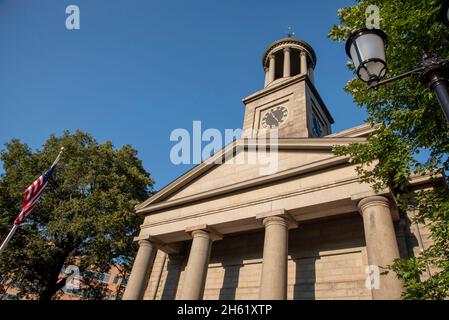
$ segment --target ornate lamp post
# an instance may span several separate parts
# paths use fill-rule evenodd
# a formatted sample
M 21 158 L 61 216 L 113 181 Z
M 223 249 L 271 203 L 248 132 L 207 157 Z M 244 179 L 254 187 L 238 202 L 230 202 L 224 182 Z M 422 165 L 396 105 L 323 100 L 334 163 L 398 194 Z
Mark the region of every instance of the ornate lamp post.
M 357 71 L 358 78 L 367 83 L 371 89 L 376 89 L 380 86 L 412 75 L 418 76 L 422 84 L 428 87 L 436 96 L 442 108 L 448 123 L 449 121 L 449 94 L 448 90 L 449 66 L 449 59 L 440 59 L 424 54 L 421 64 L 417 67 L 400 75 L 382 81 L 388 71 L 385 50 L 388 45 L 388 37 L 382 30 L 376 29 L 360 29 L 351 34 L 346 43 L 346 52 L 353 62 Z M 445 18 L 449 25 L 449 15 L 448 17 L 449 2 L 446 2 L 442 9 L 445 13 Z

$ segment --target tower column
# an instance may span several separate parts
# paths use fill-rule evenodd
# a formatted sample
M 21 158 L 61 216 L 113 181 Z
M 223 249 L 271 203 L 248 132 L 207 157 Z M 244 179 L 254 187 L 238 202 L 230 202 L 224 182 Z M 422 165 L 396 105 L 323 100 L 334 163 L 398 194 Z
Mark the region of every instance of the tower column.
M 290 49 L 291 48 L 287 47 L 283 49 L 284 53 L 284 58 L 283 73 L 283 77 L 290 77 L 291 75 L 290 55 Z
M 275 56 L 273 53 L 269 58 L 269 72 L 268 83 L 270 83 L 274 81 L 275 79 Z
M 204 289 L 205 285 L 209 262 L 212 243 L 214 240 L 218 240 L 222 238 L 219 234 L 213 231 L 206 226 L 195 227 L 187 229 L 186 232 L 189 232 L 193 238 L 186 269 L 186 273 L 183 285 L 181 296 L 181 300 L 199 300 L 203 298 Z
M 265 77 L 264 87 L 266 87 L 268 85 L 269 81 L 269 69 L 265 67 L 264 69 Z
M 374 286 L 372 290 L 373 299 L 389 300 L 394 299 L 399 299 L 403 290 L 402 283 L 396 276 L 394 272 L 390 271 L 387 275 L 382 275 L 382 268 L 392 264 L 393 260 L 400 257 L 391 213 L 389 199 L 379 196 L 372 196 L 363 199 L 359 202 L 358 206 L 363 218 L 364 229 L 369 267 L 379 269 L 379 273 L 376 272 L 375 277 L 379 276 L 378 280 L 374 279 Z
M 145 239 L 139 241 L 139 247 L 132 269 L 123 297 L 123 300 L 142 300 L 145 290 L 146 289 L 156 255 L 157 251 L 155 244 L 150 241 Z
M 305 51 L 301 51 L 300 54 L 300 72 L 303 76 L 304 75 L 308 73 L 307 60 L 307 53 Z

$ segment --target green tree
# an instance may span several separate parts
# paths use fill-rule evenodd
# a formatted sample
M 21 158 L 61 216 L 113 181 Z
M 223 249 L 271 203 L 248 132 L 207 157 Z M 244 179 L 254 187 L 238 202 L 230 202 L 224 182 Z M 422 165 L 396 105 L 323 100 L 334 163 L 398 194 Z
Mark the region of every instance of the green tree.
M 358 171 L 364 181 L 371 183 L 376 188 L 390 187 L 399 201 L 402 210 L 416 208 L 418 213 L 414 222 L 426 223 L 430 230 L 434 245 L 425 251 L 421 256 L 403 260 L 398 259 L 389 269 L 395 271 L 398 277 L 404 280 L 406 290 L 402 297 L 406 299 L 442 299 L 449 296 L 449 195 L 446 187 L 442 186 L 432 191 L 413 193 L 409 188 L 411 175 L 429 173 L 434 176 L 449 168 L 448 156 L 449 146 L 448 127 L 440 107 L 436 99 L 428 89 L 421 85 L 418 78 L 408 78 L 380 87 L 377 91 L 368 89 L 366 84 L 357 79 L 350 80 L 344 90 L 351 94 L 360 108 L 365 107 L 369 116 L 366 121 L 372 125 L 377 125 L 375 132 L 368 138 L 367 143 L 334 148 L 337 154 L 351 156 L 354 162 L 358 164 Z M 350 33 L 365 26 L 365 12 L 368 5 L 377 5 L 380 10 L 380 28 L 388 34 L 389 40 L 387 55 L 390 76 L 398 75 L 415 67 L 419 64 L 424 51 L 442 58 L 449 58 L 449 28 L 443 25 L 438 17 L 442 1 L 438 0 L 367 0 L 356 1 L 354 5 L 337 11 L 341 23 L 333 27 L 328 35 L 332 39 L 341 41 L 347 39 Z M 424 281 L 420 278 L 428 266 L 436 270 L 430 279 Z M 363 168 L 364 163 L 375 167 L 371 171 Z M 349 64 L 350 69 L 354 70 L 353 64 Z
M 81 257 L 80 270 L 95 270 L 99 272 L 107 272 L 112 265 L 118 265 L 125 274 L 134 256 L 136 248 L 133 240 L 143 219 L 135 214 L 134 206 L 148 197 L 152 191 L 153 182 L 137 157 L 137 151 L 128 144 L 116 150 L 110 141 L 100 144 L 89 134 L 79 131 L 72 134 L 66 132 L 60 137 L 50 136 L 41 150 L 34 152 L 26 145 L 15 139 L 8 143 L 1 153 L 4 171 L 0 178 L 0 233 L 2 241 L 11 227 L 13 221 L 19 210 L 23 197 L 23 189 L 48 169 L 62 146 L 66 149 L 40 201 L 24 224 L 19 229 L 0 258 L 0 275 L 12 277 L 14 285 L 20 289 L 20 295 L 45 300 L 56 298 L 58 290 L 63 286 L 57 280 L 63 265 L 75 263 L 77 258 Z M 91 297 L 101 298 L 102 286 L 99 281 L 89 281 L 87 287 Z

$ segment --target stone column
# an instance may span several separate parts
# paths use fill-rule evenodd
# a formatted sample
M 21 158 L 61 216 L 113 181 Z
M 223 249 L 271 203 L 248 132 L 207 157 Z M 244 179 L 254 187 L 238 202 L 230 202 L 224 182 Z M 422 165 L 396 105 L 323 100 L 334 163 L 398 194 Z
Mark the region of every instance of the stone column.
M 273 53 L 269 58 L 269 76 L 268 83 L 270 83 L 274 81 L 275 79 L 275 56 Z
M 392 264 L 394 259 L 399 258 L 399 251 L 395 234 L 389 200 L 381 196 L 373 196 L 362 199 L 359 203 L 358 206 L 363 218 L 365 236 L 368 259 L 370 270 L 376 270 L 379 266 L 379 273 L 385 271 L 380 267 L 385 267 Z M 378 300 L 384 300 L 399 299 L 403 290 L 402 283 L 396 276 L 394 272 L 390 271 L 387 275 L 379 275 L 379 282 L 374 277 L 371 282 L 373 299 Z M 373 275 L 376 276 L 377 272 Z
M 187 265 L 186 272 L 182 289 L 181 298 L 183 300 L 201 300 L 203 297 L 204 290 L 207 274 L 212 242 L 215 240 L 222 239 L 220 235 L 207 227 L 196 227 L 187 229 L 186 232 L 189 232 L 193 238 Z
M 290 55 L 290 49 L 291 48 L 288 47 L 284 48 L 284 58 L 283 73 L 283 77 L 290 77 L 291 75 Z
M 301 51 L 300 54 L 300 72 L 303 76 L 304 75 L 308 73 L 307 58 L 307 53 L 305 51 Z
M 296 222 L 287 214 L 285 210 L 279 210 L 278 212 L 274 212 L 264 215 L 255 218 L 263 219 L 262 221 L 265 227 L 265 236 L 263 254 L 262 271 L 259 298 L 262 300 L 285 300 L 287 297 L 287 276 L 288 254 L 288 229 L 292 227 L 297 227 Z
M 136 256 L 130 276 L 126 286 L 124 294 L 122 300 L 142 300 L 146 289 L 153 265 L 157 250 L 156 246 L 149 240 L 139 240 L 139 249 Z
M 269 82 L 269 71 L 268 71 L 269 69 L 265 67 L 264 69 L 265 75 L 265 79 L 264 86 L 265 88 L 268 84 Z

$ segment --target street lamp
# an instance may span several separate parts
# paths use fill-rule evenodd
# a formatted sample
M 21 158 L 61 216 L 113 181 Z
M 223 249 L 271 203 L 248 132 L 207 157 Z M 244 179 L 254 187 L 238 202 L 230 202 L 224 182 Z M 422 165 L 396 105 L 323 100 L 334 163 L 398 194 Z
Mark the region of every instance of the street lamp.
M 382 81 L 387 72 L 386 49 L 388 45 L 388 37 L 381 29 L 365 29 L 358 30 L 351 34 L 346 43 L 346 52 L 353 62 L 357 72 L 359 79 L 368 84 L 370 88 L 375 89 L 382 85 L 413 75 L 418 76 L 422 84 L 426 86 L 434 93 L 442 108 L 448 123 L 449 121 L 449 102 L 448 81 L 449 73 L 448 69 L 449 63 L 449 59 L 441 60 L 424 53 L 421 64 L 414 69 L 397 76 Z
M 371 86 L 376 86 L 379 80 L 385 76 L 387 71 L 387 67 L 385 49 L 388 45 L 388 38 L 386 34 L 379 29 L 360 29 L 353 33 L 348 39 L 346 43 L 346 52 L 353 61 L 355 66 L 358 77 L 363 81 L 367 83 Z

